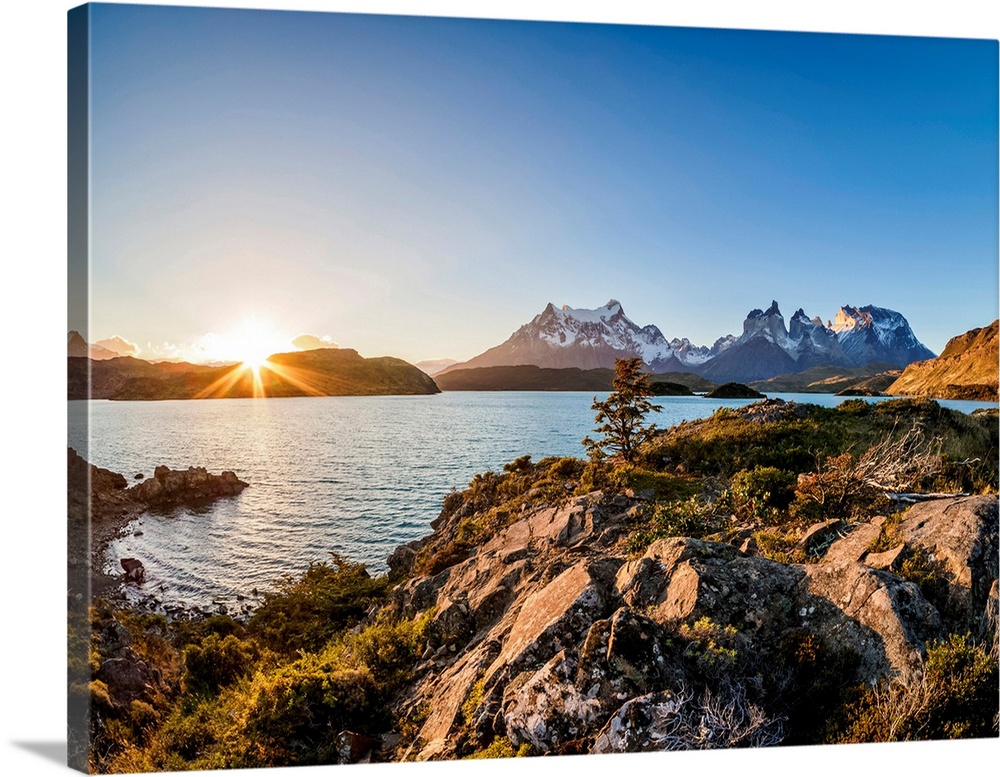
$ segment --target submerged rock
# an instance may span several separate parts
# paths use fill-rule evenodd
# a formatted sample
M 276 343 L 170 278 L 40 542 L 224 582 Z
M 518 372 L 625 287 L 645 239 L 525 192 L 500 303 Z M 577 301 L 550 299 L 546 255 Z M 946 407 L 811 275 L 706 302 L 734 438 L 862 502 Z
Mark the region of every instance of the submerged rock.
M 119 561 L 122 568 L 123 568 L 126 582 L 132 582 L 139 584 L 144 582 L 145 569 L 143 564 L 140 560 L 133 558 L 124 558 Z

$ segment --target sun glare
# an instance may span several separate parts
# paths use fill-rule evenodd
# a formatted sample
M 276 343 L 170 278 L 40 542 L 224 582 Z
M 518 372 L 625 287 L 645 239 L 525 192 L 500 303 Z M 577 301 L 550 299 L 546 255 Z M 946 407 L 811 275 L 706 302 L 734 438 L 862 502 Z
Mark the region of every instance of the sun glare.
M 202 338 L 200 345 L 201 361 L 227 362 L 234 365 L 211 384 L 198 393 L 198 398 L 226 396 L 245 379 L 248 372 L 252 375 L 254 397 L 265 397 L 267 385 L 261 372 L 264 368 L 285 386 L 312 396 L 323 396 L 324 392 L 315 375 L 306 370 L 270 362 L 269 357 L 274 354 L 292 350 L 290 337 L 280 335 L 270 324 L 254 319 L 246 319 L 237 326 L 220 334 L 213 333 Z
M 272 326 L 256 319 L 246 319 L 238 325 L 219 336 L 217 347 L 219 358 L 238 362 L 242 366 L 259 374 L 260 368 L 265 365 L 269 356 L 283 350 L 289 350 L 287 340 L 278 335 Z

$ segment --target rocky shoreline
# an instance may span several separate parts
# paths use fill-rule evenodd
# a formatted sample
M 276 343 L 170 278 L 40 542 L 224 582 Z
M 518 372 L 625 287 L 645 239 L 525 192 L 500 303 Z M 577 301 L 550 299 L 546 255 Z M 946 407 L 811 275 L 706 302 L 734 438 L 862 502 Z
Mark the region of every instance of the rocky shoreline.
M 427 537 L 395 549 L 381 577 L 341 557 L 277 581 L 246 620 L 233 610 L 168 613 L 166 619 L 101 600 L 79 619 L 91 647 L 79 669 L 81 691 L 114 726 L 97 721 L 88 740 L 96 771 L 137 771 L 602 753 L 997 736 L 998 621 L 1000 617 L 996 416 L 967 416 L 926 401 L 898 400 L 876 406 L 857 400 L 837 409 L 767 400 L 662 431 L 645 446 L 640 462 L 521 457 L 449 494 Z M 142 507 L 224 496 L 243 485 L 234 475 L 158 470 L 151 480 L 128 489 L 120 475 L 93 469 L 95 522 L 112 537 Z M 912 507 L 890 497 L 902 494 L 920 497 Z M 938 447 L 924 447 L 918 426 Z
M 174 471 L 164 466 L 157 466 L 152 476 L 130 487 L 124 475 L 88 463 L 74 449 L 68 448 L 68 478 L 69 562 L 71 589 L 75 580 L 82 589 L 84 579 L 78 573 L 84 569 L 90 570 L 88 584 L 91 597 L 100 596 L 119 605 L 125 605 L 120 586 L 125 581 L 139 582 L 142 576 L 141 559 L 123 559 L 123 576 L 111 576 L 104 571 L 104 558 L 109 544 L 123 534 L 132 521 L 150 510 L 165 510 L 184 505 L 203 505 L 220 498 L 238 495 L 248 485 L 229 470 L 217 475 L 209 473 L 203 466 Z

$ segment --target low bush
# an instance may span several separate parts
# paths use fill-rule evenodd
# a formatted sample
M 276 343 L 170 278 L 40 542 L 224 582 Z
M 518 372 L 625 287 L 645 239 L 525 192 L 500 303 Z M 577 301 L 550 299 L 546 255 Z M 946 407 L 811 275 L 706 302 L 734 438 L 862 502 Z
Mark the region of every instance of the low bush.
M 334 634 L 359 622 L 371 607 L 384 601 L 388 590 L 388 581 L 383 577 L 372 578 L 362 564 L 350 562 L 337 554 L 332 554 L 332 563 L 312 564 L 300 577 L 284 576 L 277 584 L 274 591 L 268 594 L 247 625 L 247 633 L 264 646 L 285 656 L 294 655 L 301 650 L 312 652 L 319 650 Z
M 885 682 L 873 688 L 860 689 L 855 700 L 845 706 L 842 715 L 832 718 L 827 742 L 870 742 L 995 737 L 998 733 L 998 666 L 996 656 L 980 645 L 975 644 L 968 635 L 951 634 L 947 639 L 928 647 L 922 678 L 909 687 L 897 683 Z
M 730 481 L 729 498 L 734 514 L 741 519 L 755 524 L 774 525 L 782 523 L 787 517 L 788 509 L 795 495 L 797 477 L 795 473 L 773 467 L 764 467 L 759 465 L 750 470 L 742 470 L 736 473 Z
M 701 491 L 701 485 L 696 479 L 625 464 L 618 466 L 611 470 L 608 483 L 614 491 L 621 492 L 631 490 L 651 500 L 675 500 L 693 497 Z
M 784 564 L 804 564 L 807 560 L 805 550 L 798 545 L 799 535 L 794 532 L 787 532 L 760 530 L 751 535 L 757 547 L 757 555 Z
M 798 519 L 809 522 L 837 518 L 847 520 L 859 520 L 883 511 L 888 502 L 884 493 L 858 474 L 853 456 L 848 452 L 837 456 L 828 456 L 819 471 L 799 476 L 795 490 L 795 498 L 789 513 Z
M 221 639 L 217 634 L 211 633 L 199 645 L 188 645 L 183 654 L 184 671 L 181 678 L 181 686 L 184 693 L 197 695 L 214 694 L 248 671 L 255 656 L 253 646 L 243 642 L 231 634 Z
M 516 752 L 510 741 L 505 737 L 498 737 L 494 738 L 490 745 L 479 751 L 465 757 L 466 760 L 525 757 L 531 754 L 530 745 L 526 744 L 521 745 Z
M 635 528 L 629 536 L 627 546 L 630 553 L 639 555 L 656 540 L 671 537 L 688 537 L 699 539 L 719 531 L 724 524 L 724 517 L 717 513 L 714 505 L 698 497 L 693 497 L 680 501 L 658 502 L 649 504 L 640 510 L 634 521 Z

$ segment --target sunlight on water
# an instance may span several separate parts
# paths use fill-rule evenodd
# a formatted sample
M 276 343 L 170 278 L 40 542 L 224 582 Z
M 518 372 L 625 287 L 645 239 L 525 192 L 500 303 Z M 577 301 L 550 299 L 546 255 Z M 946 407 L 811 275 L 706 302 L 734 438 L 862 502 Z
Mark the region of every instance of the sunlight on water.
M 384 571 L 386 558 L 397 545 L 425 536 L 451 488 L 463 488 L 475 473 L 495 469 L 527 452 L 536 460 L 546 456 L 584 456 L 581 441 L 593 428 L 592 394 L 581 392 L 452 392 L 434 396 L 392 397 L 343 397 L 142 402 L 90 402 L 90 461 L 133 479 L 138 472 L 149 478 L 158 464 L 180 469 L 202 465 L 212 472 L 231 470 L 251 485 L 239 497 L 221 500 L 200 511 L 180 509 L 164 515 L 147 514 L 109 549 L 109 566 L 117 568 L 119 557 L 139 557 L 148 569 L 145 590 L 163 601 L 186 605 L 236 604 L 239 595 L 252 603 L 251 590 L 265 590 L 284 573 L 296 574 L 334 551 L 366 564 L 373 573 Z M 699 397 L 658 398 L 664 410 L 653 418 L 660 428 L 710 415 L 718 406 L 742 406 L 747 400 L 709 400 Z M 86 401 L 69 402 L 69 445 L 85 452 Z M 827 395 L 776 395 L 831 406 L 843 400 Z M 969 411 L 976 403 L 944 403 Z

